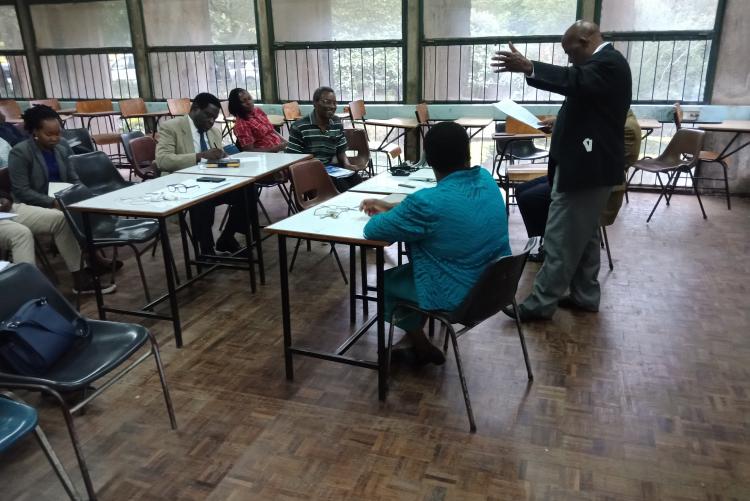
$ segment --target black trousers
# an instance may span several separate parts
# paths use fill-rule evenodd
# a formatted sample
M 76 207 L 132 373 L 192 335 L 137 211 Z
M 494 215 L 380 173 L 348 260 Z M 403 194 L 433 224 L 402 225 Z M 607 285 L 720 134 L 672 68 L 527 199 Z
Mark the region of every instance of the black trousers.
M 346 177 L 336 177 L 330 176 L 330 177 L 338 191 L 342 193 L 359 184 L 363 181 L 362 177 L 356 172 Z
M 234 191 L 199 204 L 190 209 L 190 218 L 191 230 L 203 254 L 210 254 L 214 252 L 214 241 L 212 229 L 215 218 L 215 207 L 222 205 L 230 205 L 228 218 L 226 226 L 222 234 L 232 238 L 235 233 L 247 234 L 248 228 L 248 223 L 242 192 Z
M 516 200 L 529 237 L 538 236 L 544 236 L 547 218 L 551 200 L 551 187 L 549 184 L 547 176 L 545 176 L 520 184 L 515 188 Z

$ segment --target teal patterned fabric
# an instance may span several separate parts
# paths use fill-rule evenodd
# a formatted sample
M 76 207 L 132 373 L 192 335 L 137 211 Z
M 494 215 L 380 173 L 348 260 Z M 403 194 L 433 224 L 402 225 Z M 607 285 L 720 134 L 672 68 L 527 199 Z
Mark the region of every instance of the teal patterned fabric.
M 373 216 L 364 229 L 365 238 L 392 242 L 401 241 L 409 244 L 420 308 L 432 310 L 452 310 L 459 305 L 487 265 L 500 257 L 511 253 L 504 203 L 497 184 L 487 170 L 478 166 L 455 172 L 444 178 L 433 188 L 422 189 L 410 195 L 401 203 L 389 211 Z

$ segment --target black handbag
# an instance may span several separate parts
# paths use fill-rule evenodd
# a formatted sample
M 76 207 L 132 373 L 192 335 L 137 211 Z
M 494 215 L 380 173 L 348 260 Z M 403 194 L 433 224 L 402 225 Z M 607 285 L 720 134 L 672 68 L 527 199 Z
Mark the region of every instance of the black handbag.
M 78 339 L 86 338 L 89 334 L 88 322 L 80 315 L 71 320 L 65 318 L 49 304 L 46 297 L 26 301 L 9 319 L 0 323 L 0 357 L 19 374 L 33 376 L 43 375 Z

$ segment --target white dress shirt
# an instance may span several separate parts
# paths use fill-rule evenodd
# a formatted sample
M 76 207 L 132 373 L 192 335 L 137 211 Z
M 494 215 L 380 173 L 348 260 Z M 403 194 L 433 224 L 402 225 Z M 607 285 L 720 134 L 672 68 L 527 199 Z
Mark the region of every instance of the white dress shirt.
M 188 120 L 193 138 L 194 150 L 195 153 L 200 153 L 201 151 L 200 137 L 200 133 L 196 127 L 192 119 L 188 115 Z M 208 146 L 208 138 L 207 133 L 203 133 L 207 144 Z

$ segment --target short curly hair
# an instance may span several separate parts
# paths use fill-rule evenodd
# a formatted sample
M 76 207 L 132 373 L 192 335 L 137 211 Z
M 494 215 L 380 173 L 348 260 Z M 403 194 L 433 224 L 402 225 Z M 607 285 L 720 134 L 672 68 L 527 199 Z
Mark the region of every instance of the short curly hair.
M 44 120 L 54 119 L 61 123 L 60 115 L 55 110 L 48 106 L 44 105 L 36 105 L 27 109 L 22 116 L 24 123 L 24 127 L 31 135 L 36 130 L 40 129 Z

